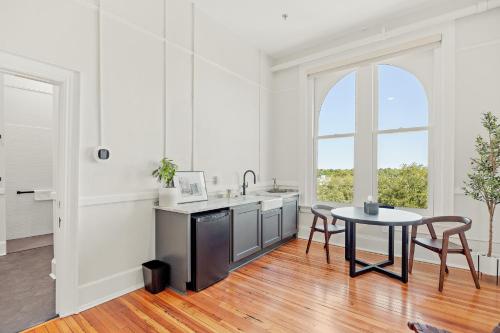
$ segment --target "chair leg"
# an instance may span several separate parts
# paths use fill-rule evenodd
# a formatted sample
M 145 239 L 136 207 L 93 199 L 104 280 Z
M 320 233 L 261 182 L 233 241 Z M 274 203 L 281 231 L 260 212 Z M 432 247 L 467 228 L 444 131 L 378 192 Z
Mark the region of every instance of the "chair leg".
M 409 273 L 412 273 L 412 271 L 414 260 L 415 244 L 414 239 L 416 238 L 417 234 L 417 228 L 419 228 L 415 225 L 412 225 L 411 232 L 410 246 L 409 263 Z
M 480 289 L 480 286 L 478 277 L 474 266 L 472 257 L 471 256 L 467 241 L 463 232 L 459 233 L 459 235 L 461 242 L 462 246 L 464 250 L 464 254 L 466 257 L 475 285 L 477 289 Z
M 331 239 L 331 235 L 332 234 L 328 233 L 328 240 L 324 246 L 325 249 L 329 243 L 330 237 Z
M 317 221 L 318 217 L 316 216 L 315 216 L 312 224 L 309 238 L 306 250 L 306 254 L 308 254 L 312 240 L 315 229 L 315 228 Z
M 442 251 L 440 255 L 441 259 L 440 271 L 439 282 L 439 291 L 442 292 L 444 284 L 445 273 L 446 269 L 446 264 L 448 248 L 448 238 L 445 237 L 442 242 Z
M 325 233 L 324 231 L 325 239 L 326 253 L 327 261 L 328 265 L 330 262 L 329 248 L 328 244 L 329 238 L 328 228 L 328 224 L 327 220 L 324 220 L 324 227 Z
M 410 242 L 410 246 L 409 263 L 409 273 L 412 273 L 412 271 L 414 260 L 415 244 L 413 239 L 411 239 Z
M 445 273 L 448 274 L 449 274 L 449 270 L 447 264 L 445 268 Z M 438 254 L 440 258 L 441 260 L 441 253 Z

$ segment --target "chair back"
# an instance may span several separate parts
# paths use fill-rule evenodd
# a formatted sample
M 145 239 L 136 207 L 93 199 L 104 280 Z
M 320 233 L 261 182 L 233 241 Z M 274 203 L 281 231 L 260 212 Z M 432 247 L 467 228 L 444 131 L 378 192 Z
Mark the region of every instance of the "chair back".
M 314 204 L 311 208 L 311 212 L 316 216 L 324 220 L 326 220 L 329 218 L 326 216 L 330 215 L 330 211 L 335 208 L 333 207 L 328 205 L 320 204 Z
M 433 223 L 441 223 L 445 222 L 452 223 L 460 223 L 464 225 L 444 231 L 448 234 L 459 232 L 465 232 L 471 228 L 472 221 L 470 218 L 461 216 L 437 216 L 423 219 L 421 223 L 427 225 L 432 238 L 436 239 L 436 233 L 434 228 Z
M 470 218 L 461 216 L 438 216 L 434 217 L 424 218 L 422 224 L 425 224 L 439 222 L 456 222 L 466 224 L 471 224 L 472 222 Z

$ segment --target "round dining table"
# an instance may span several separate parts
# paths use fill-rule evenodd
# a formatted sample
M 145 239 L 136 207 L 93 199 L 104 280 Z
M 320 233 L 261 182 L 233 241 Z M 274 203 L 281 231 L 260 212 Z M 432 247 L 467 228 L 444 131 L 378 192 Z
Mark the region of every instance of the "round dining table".
M 408 226 L 415 225 L 422 223 L 422 216 L 415 213 L 397 209 L 379 208 L 378 214 L 374 215 L 366 214 L 363 207 L 343 207 L 330 210 L 334 218 L 345 221 L 346 225 L 346 241 L 345 254 L 346 260 L 349 260 L 349 271 L 351 277 L 356 277 L 363 274 L 374 271 L 407 283 L 408 279 Z M 377 263 L 369 263 L 356 258 L 356 224 L 360 224 L 389 227 L 388 240 L 388 259 Z M 395 227 L 401 227 L 401 239 L 402 243 L 401 248 L 402 252 L 401 259 L 401 275 L 383 268 L 394 264 L 394 233 Z M 364 266 L 356 271 L 356 265 Z

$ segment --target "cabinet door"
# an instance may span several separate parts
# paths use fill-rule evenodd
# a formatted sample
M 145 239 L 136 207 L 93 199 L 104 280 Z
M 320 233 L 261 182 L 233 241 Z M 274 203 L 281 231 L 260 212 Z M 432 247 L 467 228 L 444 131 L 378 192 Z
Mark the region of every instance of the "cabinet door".
M 295 196 L 294 198 L 289 198 L 285 199 L 283 204 L 282 211 L 282 239 L 289 237 L 297 233 L 298 229 L 298 200 Z
M 241 206 L 232 209 L 232 257 L 234 263 L 261 250 L 261 236 L 260 205 L 256 204 Z
M 269 211 L 262 213 L 262 244 L 263 248 L 271 245 L 281 240 L 281 209 L 276 209 Z

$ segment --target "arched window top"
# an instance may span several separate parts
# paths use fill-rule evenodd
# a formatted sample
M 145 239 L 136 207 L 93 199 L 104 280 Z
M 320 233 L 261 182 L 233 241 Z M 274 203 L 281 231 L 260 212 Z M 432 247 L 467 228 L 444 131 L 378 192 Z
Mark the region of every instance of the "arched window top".
M 338 134 L 351 133 L 355 133 L 355 112 L 356 98 L 355 94 L 356 88 L 356 73 L 354 71 L 346 75 L 335 84 L 328 92 L 322 103 L 319 115 L 318 124 L 318 135 L 320 136 Z
M 378 129 L 382 130 L 404 128 L 421 127 L 428 126 L 428 100 L 427 95 L 423 86 L 419 79 L 412 73 L 402 68 L 392 65 L 382 64 L 377 66 L 378 70 Z

